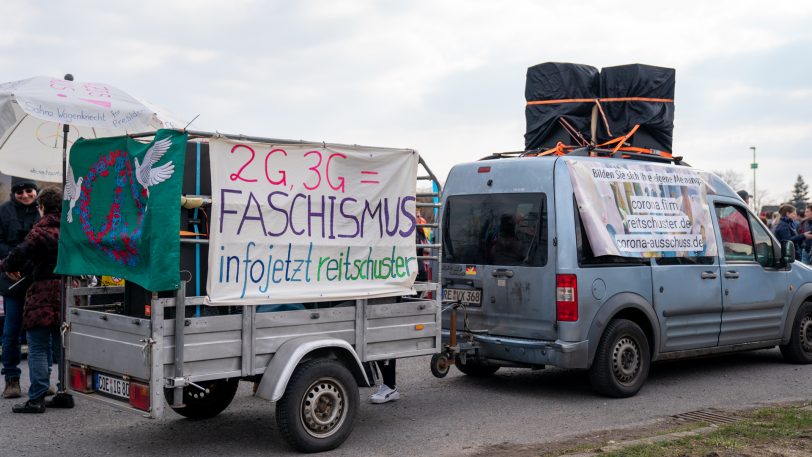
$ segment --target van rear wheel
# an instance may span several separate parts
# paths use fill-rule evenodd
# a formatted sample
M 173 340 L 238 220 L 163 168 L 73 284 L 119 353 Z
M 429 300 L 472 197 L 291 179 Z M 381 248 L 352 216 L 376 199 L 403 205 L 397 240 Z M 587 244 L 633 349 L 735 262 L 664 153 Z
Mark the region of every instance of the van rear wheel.
M 205 390 L 201 390 L 194 386 L 188 386 L 183 388 L 183 401 L 185 406 L 176 408 L 172 407 L 175 412 L 187 418 L 194 420 L 199 420 L 212 418 L 224 410 L 232 401 L 238 388 L 239 378 L 226 379 L 198 382 L 197 384 L 201 386 Z M 165 388 L 164 394 L 168 402 L 172 400 L 174 394 L 173 389 Z
M 794 319 L 792 324 L 790 341 L 785 345 L 780 346 L 781 353 L 785 360 L 791 363 L 802 364 L 808 364 L 812 363 L 812 302 L 805 302 L 799 308 Z
M 597 392 L 610 397 L 621 398 L 633 396 L 640 390 L 647 378 L 650 365 L 650 353 L 648 340 L 640 327 L 632 321 L 617 318 L 609 323 L 601 338 L 593 364 L 589 371 L 590 382 Z
M 466 363 L 462 363 L 458 356 L 455 361 L 455 365 L 460 372 L 472 377 L 487 377 L 492 375 L 501 368 L 497 365 L 493 365 L 478 361 L 472 358 L 467 358 Z

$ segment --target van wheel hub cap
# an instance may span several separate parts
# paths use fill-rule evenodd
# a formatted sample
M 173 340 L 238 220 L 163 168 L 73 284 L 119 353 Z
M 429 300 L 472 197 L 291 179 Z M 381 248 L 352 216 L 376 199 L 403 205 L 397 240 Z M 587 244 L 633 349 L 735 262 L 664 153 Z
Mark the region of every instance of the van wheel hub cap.
M 800 324 L 800 340 L 802 348 L 806 352 L 812 352 L 812 315 L 805 315 Z
M 325 438 L 337 432 L 345 418 L 345 393 L 339 382 L 331 378 L 322 378 L 312 384 L 307 390 L 302 400 L 301 407 L 301 419 L 307 433 L 317 438 Z
M 617 380 L 625 384 L 633 382 L 640 370 L 641 360 L 638 346 L 635 340 L 629 337 L 622 337 L 616 344 L 614 348 L 612 364 L 613 372 Z

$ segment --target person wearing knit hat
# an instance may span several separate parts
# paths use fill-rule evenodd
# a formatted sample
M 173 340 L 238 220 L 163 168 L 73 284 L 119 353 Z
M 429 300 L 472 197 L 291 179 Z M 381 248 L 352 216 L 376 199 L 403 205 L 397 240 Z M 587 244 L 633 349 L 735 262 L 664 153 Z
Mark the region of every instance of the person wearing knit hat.
M 46 407 L 73 407 L 60 401 L 45 402 L 50 386 L 50 376 L 52 364 L 61 361 L 53 356 L 53 344 L 60 341 L 61 308 L 61 292 L 59 276 L 53 272 L 57 261 L 63 193 L 58 188 L 50 187 L 41 191 L 37 200 L 38 208 L 41 217 L 24 239 L 0 263 L 0 273 L 17 272 L 27 265 L 32 265 L 29 275 L 33 281 L 25 297 L 23 316 L 23 327 L 26 331 L 28 343 L 28 362 L 30 385 L 28 392 L 28 401 L 13 406 L 11 410 L 15 413 L 43 413 Z
M 2 341 L 2 373 L 5 383 L 2 398 L 17 398 L 21 396 L 20 379 L 21 371 L 19 367 L 21 355 L 20 337 L 22 333 L 23 309 L 24 298 L 29 281 L 22 281 L 12 275 L 0 274 L 0 293 L 3 297 L 5 316 Z M 25 237 L 40 217 L 36 203 L 39 189 L 35 181 L 26 178 L 12 177 L 10 201 L 0 205 L 0 259 L 5 258 Z M 25 276 L 27 272 L 24 267 L 21 273 Z

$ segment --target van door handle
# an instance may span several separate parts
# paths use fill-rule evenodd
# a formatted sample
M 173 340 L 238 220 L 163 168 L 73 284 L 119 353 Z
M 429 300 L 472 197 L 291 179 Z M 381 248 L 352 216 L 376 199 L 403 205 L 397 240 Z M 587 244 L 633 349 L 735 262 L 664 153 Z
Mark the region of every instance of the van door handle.
M 730 279 L 735 279 L 739 278 L 739 273 L 735 271 L 727 271 L 729 272 L 725 272 L 724 277 Z
M 705 271 L 701 273 L 701 278 L 704 279 L 715 279 L 717 278 L 717 274 L 711 271 Z
M 510 278 L 512 277 L 514 273 L 512 270 L 504 269 L 496 269 L 492 271 L 492 276 L 495 277 L 503 277 Z

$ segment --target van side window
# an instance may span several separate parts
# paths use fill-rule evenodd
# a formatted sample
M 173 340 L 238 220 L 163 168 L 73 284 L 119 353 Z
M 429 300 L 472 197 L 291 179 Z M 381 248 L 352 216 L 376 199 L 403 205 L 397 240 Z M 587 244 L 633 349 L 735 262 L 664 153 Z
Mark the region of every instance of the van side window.
M 754 239 L 756 260 L 765 268 L 771 268 L 775 266 L 775 255 L 773 247 L 773 240 L 765 227 L 750 214 L 749 217 Z
M 547 211 L 544 193 L 516 193 L 514 194 L 491 194 L 450 196 L 446 201 L 443 222 L 443 251 L 444 261 L 451 263 L 511 266 L 545 266 L 547 258 Z
M 745 210 L 742 208 L 734 205 L 717 203 L 715 209 L 723 244 L 725 261 L 755 261 L 755 257 L 753 245 L 753 239 Z
M 590 244 L 587 233 L 579 212 L 577 202 L 573 196 L 575 234 L 575 238 L 579 265 L 584 266 L 635 265 L 647 265 L 650 261 L 646 258 L 631 257 L 604 255 L 605 256 L 595 256 Z

